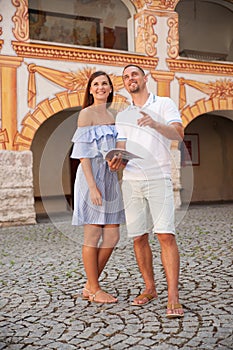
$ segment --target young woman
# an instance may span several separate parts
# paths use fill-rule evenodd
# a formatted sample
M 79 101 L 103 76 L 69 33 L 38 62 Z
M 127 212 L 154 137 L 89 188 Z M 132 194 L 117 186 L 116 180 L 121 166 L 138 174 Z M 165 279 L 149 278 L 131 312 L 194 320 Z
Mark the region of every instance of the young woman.
M 83 290 L 83 298 L 87 299 L 93 302 L 104 303 L 113 303 L 117 302 L 117 298 L 102 290 L 99 283 L 99 277 L 107 263 L 119 239 L 119 225 L 125 221 L 121 192 L 116 172 L 111 172 L 107 162 L 103 159 L 103 154 L 110 149 L 115 147 L 117 135 L 114 118 L 112 114 L 108 109 L 113 99 L 113 85 L 108 75 L 102 71 L 98 71 L 92 74 L 88 82 L 85 94 L 83 106 L 78 118 L 78 127 L 73 137 L 74 146 L 71 157 L 80 159 L 81 163 L 77 170 L 74 193 L 74 209 L 72 225 L 84 225 L 84 242 L 82 250 L 82 254 L 84 266 L 87 278 L 86 284 Z

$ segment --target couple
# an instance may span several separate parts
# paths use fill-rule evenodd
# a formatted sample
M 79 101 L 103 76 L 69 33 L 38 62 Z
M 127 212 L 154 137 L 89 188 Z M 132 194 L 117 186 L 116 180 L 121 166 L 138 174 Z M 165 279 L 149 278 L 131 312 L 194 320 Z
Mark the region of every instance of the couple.
M 127 65 L 123 71 L 123 77 L 124 86 L 132 98 L 132 104 L 125 110 L 117 114 L 116 120 L 108 108 L 113 98 L 113 86 L 109 77 L 105 72 L 99 71 L 93 73 L 89 80 L 85 94 L 83 107 L 78 118 L 78 127 L 72 140 L 74 145 L 71 157 L 80 159 L 81 163 L 77 171 L 75 186 L 75 199 L 72 225 L 84 225 L 84 240 L 82 255 L 87 281 L 82 293 L 84 298 L 93 302 L 102 303 L 117 303 L 117 298 L 102 290 L 99 283 L 99 277 L 107 263 L 119 239 L 119 226 L 126 221 L 128 234 L 134 241 L 134 249 L 137 262 L 145 284 L 144 292 L 134 299 L 133 305 L 142 306 L 157 298 L 153 267 L 153 258 L 148 238 L 150 233 L 156 233 L 161 247 L 161 257 L 166 276 L 168 291 L 168 301 L 166 314 L 168 318 L 183 317 L 184 313 L 179 301 L 178 289 L 179 271 L 179 254 L 175 236 L 174 220 L 173 191 L 170 175 L 170 140 L 182 140 L 184 135 L 181 118 L 175 105 L 170 98 L 155 96 L 147 90 L 147 77 L 142 68 L 136 65 Z M 127 143 L 127 150 L 140 155 L 142 159 L 133 159 L 126 164 L 122 160 L 120 155 L 107 162 L 103 158 L 103 152 L 115 147 L 126 148 Z M 123 169 L 122 200 L 117 171 Z

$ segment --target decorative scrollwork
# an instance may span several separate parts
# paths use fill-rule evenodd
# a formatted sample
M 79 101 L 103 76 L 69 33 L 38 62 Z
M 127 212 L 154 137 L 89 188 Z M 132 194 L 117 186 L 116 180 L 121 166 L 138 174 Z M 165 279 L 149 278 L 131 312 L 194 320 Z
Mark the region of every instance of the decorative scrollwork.
M 169 45 L 168 50 L 168 55 L 169 57 L 174 59 L 178 57 L 179 53 L 179 42 L 178 23 L 178 18 L 170 17 L 167 22 L 170 29 L 169 29 L 167 41 Z
M 15 28 L 13 29 L 13 33 L 16 39 L 20 41 L 25 41 L 29 39 L 29 30 L 28 11 L 28 0 L 12 0 L 12 4 L 17 8 L 16 12 L 12 19 L 15 24 Z
M 148 55 L 149 56 L 155 56 L 157 52 L 155 45 L 155 44 L 157 41 L 157 36 L 154 31 L 153 25 L 155 25 L 157 21 L 155 17 L 151 15 L 149 16 L 147 16 L 145 20 L 145 32 L 146 52 Z
M 0 26 L 0 37 L 2 34 L 2 28 Z M 0 22 L 1 22 L 3 18 L 0 14 Z
M 137 34 L 136 47 L 137 52 L 142 52 L 147 54 L 148 56 L 152 57 L 156 55 L 157 51 L 155 44 L 157 41 L 157 35 L 155 34 L 153 26 L 157 23 L 157 21 L 155 17 L 151 15 L 147 16 L 143 16 L 139 19 L 138 24 Z

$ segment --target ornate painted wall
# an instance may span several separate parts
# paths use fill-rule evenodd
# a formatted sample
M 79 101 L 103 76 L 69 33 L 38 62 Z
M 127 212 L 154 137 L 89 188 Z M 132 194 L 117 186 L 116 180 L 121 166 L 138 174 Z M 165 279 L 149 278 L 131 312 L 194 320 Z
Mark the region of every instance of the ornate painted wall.
M 134 43 L 134 52 L 119 51 L 89 47 L 85 48 L 72 45 L 31 41 L 29 30 L 28 0 L 7 0 L 1 2 L 0 13 L 0 81 L 1 87 L 0 108 L 1 112 L 0 129 L 0 151 L 7 152 L 30 151 L 36 133 L 44 122 L 65 109 L 81 107 L 85 85 L 91 72 L 96 69 L 104 69 L 110 74 L 114 84 L 115 92 L 114 102 L 119 108 L 127 102 L 128 97 L 124 90 L 121 75 L 122 67 L 127 64 L 134 63 L 143 67 L 150 75 L 149 84 L 151 89 L 159 95 L 172 97 L 179 107 L 185 128 L 198 116 L 213 111 L 233 109 L 233 64 L 228 62 L 207 62 L 190 59 L 184 59 L 179 56 L 179 27 L 178 16 L 174 9 L 180 0 L 142 0 L 122 1 L 130 10 L 132 27 L 129 31 L 129 40 Z M 180 189 L 180 165 L 177 164 L 173 172 L 174 188 L 178 205 L 180 201 L 179 193 Z M 178 144 L 173 142 L 173 150 L 175 159 L 180 163 Z M 9 208 L 2 203 L 0 209 L 5 213 Z M 12 221 L 22 223 L 19 213 L 19 219 L 16 214 Z M 4 178 L 4 165 L 1 169 L 1 178 Z M 33 218 L 32 212 L 30 207 L 29 216 Z M 4 217 L 0 217 L 0 222 L 4 223 Z M 10 222 L 8 215 L 6 222 Z

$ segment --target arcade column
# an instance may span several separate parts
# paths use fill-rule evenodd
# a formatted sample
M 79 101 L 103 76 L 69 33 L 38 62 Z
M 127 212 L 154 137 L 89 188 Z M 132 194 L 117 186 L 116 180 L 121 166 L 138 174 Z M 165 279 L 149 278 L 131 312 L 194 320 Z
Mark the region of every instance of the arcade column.
M 0 73 L 1 95 L 1 116 L 2 120 L 1 129 L 6 131 L 7 138 L 7 142 L 5 144 L 7 150 L 14 150 L 13 140 L 17 132 L 17 69 L 22 63 L 23 59 L 18 57 L 6 56 L 0 55 Z
M 174 78 L 174 72 L 164 71 L 155 70 L 150 72 L 152 77 L 157 83 L 157 95 L 160 96 L 170 97 L 170 84 L 171 82 Z

